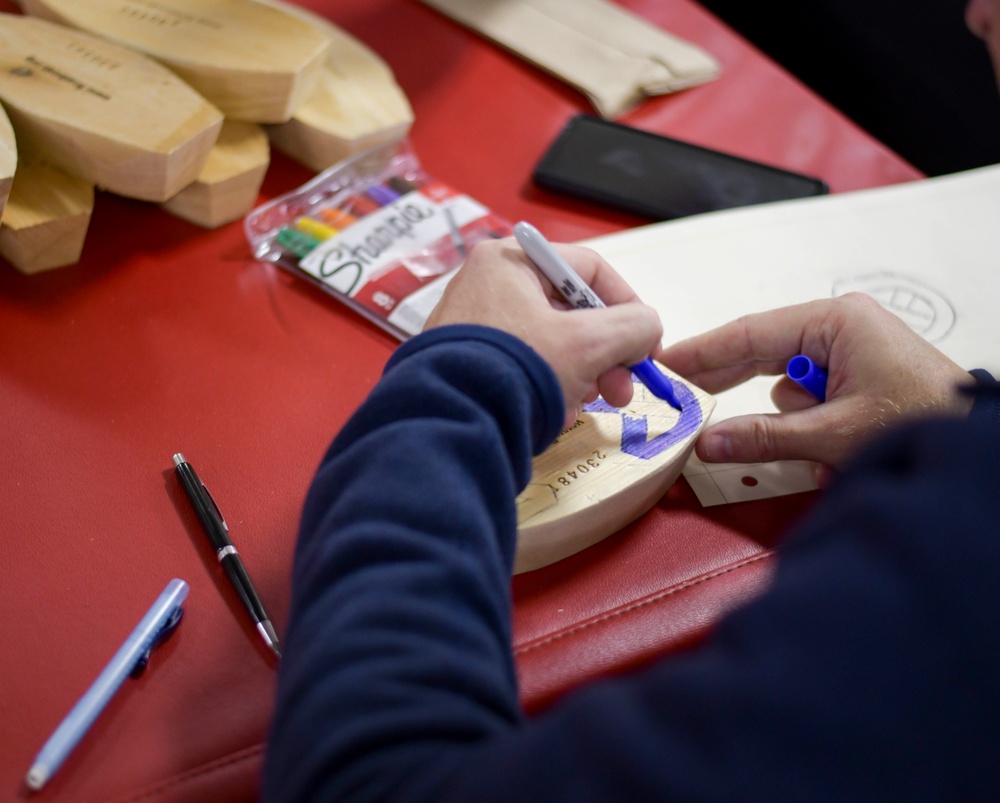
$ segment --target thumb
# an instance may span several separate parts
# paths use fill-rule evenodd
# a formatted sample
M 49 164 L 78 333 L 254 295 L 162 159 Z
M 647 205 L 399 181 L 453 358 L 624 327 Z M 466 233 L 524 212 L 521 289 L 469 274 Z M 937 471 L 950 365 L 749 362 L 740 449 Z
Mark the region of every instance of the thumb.
M 767 462 L 778 460 L 809 460 L 835 466 L 841 464 L 855 443 L 851 433 L 856 428 L 845 425 L 845 412 L 835 402 L 793 412 L 736 416 L 707 428 L 696 445 L 696 454 L 705 462 Z
M 659 348 L 663 330 L 655 309 L 641 304 L 626 303 L 599 310 L 586 310 L 574 313 L 574 317 L 583 325 L 585 315 L 587 336 L 586 363 L 595 376 L 599 375 L 616 365 L 633 365 L 642 361 Z

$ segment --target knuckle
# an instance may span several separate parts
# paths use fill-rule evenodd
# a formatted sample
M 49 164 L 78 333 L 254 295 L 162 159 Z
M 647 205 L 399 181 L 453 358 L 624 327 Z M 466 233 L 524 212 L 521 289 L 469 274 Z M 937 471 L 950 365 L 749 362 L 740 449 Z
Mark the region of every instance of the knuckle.
M 865 293 L 857 291 L 852 291 L 836 298 L 835 300 L 850 313 L 859 313 L 863 315 L 871 315 L 880 312 L 884 309 L 878 301 L 871 296 Z
M 763 416 L 755 420 L 753 425 L 750 429 L 750 435 L 758 453 L 764 456 L 765 460 L 773 460 L 777 451 L 776 447 L 774 429 L 771 425 L 771 419 Z
M 747 430 L 747 442 L 752 453 L 758 456 L 759 460 L 767 462 L 785 456 L 780 454 L 780 437 L 774 425 L 774 417 L 762 415 L 752 419 Z

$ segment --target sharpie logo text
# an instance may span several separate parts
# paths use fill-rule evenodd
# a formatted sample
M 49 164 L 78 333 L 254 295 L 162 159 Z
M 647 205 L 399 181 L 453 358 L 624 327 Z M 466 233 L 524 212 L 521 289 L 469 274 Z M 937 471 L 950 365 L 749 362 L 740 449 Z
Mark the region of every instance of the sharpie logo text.
M 334 286 L 343 293 L 350 294 L 368 268 L 375 265 L 401 242 L 413 240 L 419 225 L 435 216 L 436 211 L 433 205 L 417 193 L 412 193 L 403 200 L 390 206 L 351 227 L 348 231 L 337 237 L 317 267 L 318 276 L 326 281 L 335 278 Z

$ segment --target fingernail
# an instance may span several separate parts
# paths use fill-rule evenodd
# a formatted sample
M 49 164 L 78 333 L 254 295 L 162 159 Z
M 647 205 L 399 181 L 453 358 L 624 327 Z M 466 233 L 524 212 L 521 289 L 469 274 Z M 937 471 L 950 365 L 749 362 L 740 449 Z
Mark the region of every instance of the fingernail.
M 724 434 L 718 433 L 706 433 L 700 440 L 701 454 L 702 460 L 709 462 L 731 462 L 730 458 L 732 453 L 730 438 Z
M 836 476 L 836 471 L 832 467 L 822 464 L 816 463 L 814 469 L 816 482 L 819 488 L 826 489 L 832 483 Z

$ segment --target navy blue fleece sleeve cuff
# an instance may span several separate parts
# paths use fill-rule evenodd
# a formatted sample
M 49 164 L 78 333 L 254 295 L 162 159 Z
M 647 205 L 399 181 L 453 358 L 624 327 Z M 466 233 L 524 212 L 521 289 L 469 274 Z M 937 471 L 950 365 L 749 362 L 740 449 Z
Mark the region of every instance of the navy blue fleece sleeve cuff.
M 990 373 L 983 369 L 973 369 L 970 373 L 976 380 L 977 384 L 970 391 L 976 396 L 968 418 L 973 421 L 989 421 L 1000 426 L 1000 384 Z
M 561 430 L 565 419 L 564 402 L 560 386 L 550 366 L 529 346 L 514 336 L 497 329 L 479 325 L 459 324 L 436 328 L 423 333 L 407 341 L 392 355 L 385 368 L 386 375 L 403 360 L 444 343 L 449 344 L 464 341 L 477 341 L 488 345 L 517 362 L 524 372 L 534 391 L 534 407 L 532 440 L 534 453 L 539 454 L 554 440 Z

